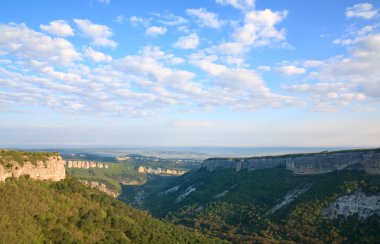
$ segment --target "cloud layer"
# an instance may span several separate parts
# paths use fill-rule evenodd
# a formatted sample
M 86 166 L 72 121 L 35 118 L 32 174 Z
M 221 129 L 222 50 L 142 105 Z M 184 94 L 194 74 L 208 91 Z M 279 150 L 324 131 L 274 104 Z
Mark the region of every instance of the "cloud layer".
M 118 16 L 115 21 L 120 25 L 126 25 L 141 31 L 141 44 L 135 52 L 113 53 L 122 45 L 111 27 L 87 19 L 55 20 L 39 26 L 40 30 L 33 29 L 24 24 L 8 23 L 0 25 L 0 91 L 1 109 L 15 110 L 27 107 L 51 109 L 68 113 L 78 113 L 109 115 L 118 115 L 129 117 L 159 116 L 161 112 L 174 109 L 178 112 L 213 111 L 220 109 L 251 112 L 263 109 L 301 108 L 309 111 L 334 112 L 346 107 L 354 111 L 375 111 L 380 101 L 380 44 L 379 23 L 370 22 L 332 42 L 331 45 L 338 45 L 346 52 L 323 59 L 297 60 L 284 60 L 275 64 L 253 65 L 249 63 L 250 55 L 260 48 L 288 48 L 287 30 L 284 26 L 289 14 L 288 10 L 256 9 L 253 0 L 216 0 L 216 4 L 234 9 L 237 19 L 223 19 L 217 14 L 205 8 L 191 8 L 184 10 L 182 17 L 169 12 L 153 13 L 149 16 Z M 341 10 L 349 18 L 358 18 L 375 21 L 378 11 L 371 3 L 359 3 Z M 210 31 L 221 38 L 209 39 L 206 33 Z M 267 80 L 268 74 L 275 76 L 275 82 Z M 164 39 L 168 46 L 159 45 Z M 111 4 L 109 0 L 102 3 Z

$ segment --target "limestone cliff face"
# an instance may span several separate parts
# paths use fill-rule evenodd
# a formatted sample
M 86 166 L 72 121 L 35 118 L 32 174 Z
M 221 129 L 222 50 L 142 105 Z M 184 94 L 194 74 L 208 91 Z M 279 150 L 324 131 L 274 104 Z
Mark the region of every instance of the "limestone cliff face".
M 220 158 L 208 159 L 203 162 L 202 166 L 207 168 L 209 171 L 213 171 L 217 168 L 234 169 L 234 170 L 239 171 L 242 169 L 253 170 L 267 168 L 271 168 L 275 167 L 279 165 L 285 165 L 286 163 L 287 158 L 267 158 L 263 157 L 263 158 L 230 159 L 224 159 Z
M 319 154 L 312 156 L 304 156 L 292 158 L 288 158 L 286 165 L 286 168 L 292 171 L 296 174 L 321 174 L 345 169 L 360 170 L 364 171 L 368 174 L 373 174 L 380 175 L 380 150 L 372 150 L 374 151 L 349 152 L 329 153 Z
M 102 163 L 90 161 L 84 161 L 72 160 L 68 160 L 67 163 L 67 167 L 70 168 L 103 168 L 108 169 L 109 167 L 109 165 L 105 163 Z
M 32 179 L 41 180 L 46 180 L 59 181 L 65 178 L 65 163 L 61 156 L 50 156 L 47 160 L 43 161 L 38 161 L 34 164 L 28 161 L 23 163 L 23 165 L 21 165 L 16 162 L 11 162 L 11 168 L 7 168 L 0 164 L 0 181 L 5 181 L 6 178 L 13 177 L 17 178 L 23 175 L 29 175 Z
M 260 157 L 250 158 L 231 159 L 215 158 L 205 160 L 202 166 L 205 167 L 210 171 L 220 168 L 232 169 L 238 171 L 242 169 L 253 170 L 257 169 L 270 168 L 282 165 L 296 174 L 320 174 L 347 169 L 364 171 L 369 174 L 375 174 L 380 175 L 380 149 L 376 149 L 372 150 L 357 150 L 308 154 L 298 155 L 296 154 L 292 155 Z
M 140 173 L 154 174 L 163 175 L 172 175 L 179 176 L 184 174 L 188 171 L 176 169 L 163 169 L 159 167 L 158 167 L 155 169 L 154 169 L 150 167 L 146 168 L 143 166 L 139 166 L 137 170 L 139 174 Z

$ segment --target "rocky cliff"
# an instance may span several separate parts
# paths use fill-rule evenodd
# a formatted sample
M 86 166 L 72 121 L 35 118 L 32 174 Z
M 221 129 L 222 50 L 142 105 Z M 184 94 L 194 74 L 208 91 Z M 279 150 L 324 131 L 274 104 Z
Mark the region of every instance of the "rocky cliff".
M 283 166 L 297 174 L 302 174 L 306 175 L 311 174 L 321 174 L 345 169 L 357 171 L 363 171 L 369 174 L 373 174 L 380 175 L 380 149 L 368 149 L 364 150 L 351 150 L 331 152 L 327 152 L 304 154 L 294 154 L 278 156 L 270 156 L 246 158 L 214 158 L 208 159 L 203 162 L 202 166 L 207 168 L 210 172 L 218 168 L 222 168 L 233 169 L 237 171 L 244 169 L 251 170 L 276 167 L 277 166 Z
M 23 175 L 27 175 L 33 179 L 42 180 L 46 180 L 59 181 L 65 178 L 65 163 L 63 159 L 58 154 L 54 153 L 36 153 L 22 152 L 7 150 L 0 150 L 0 181 L 5 181 L 8 177 L 13 177 L 17 178 Z
M 188 171 L 176 169 L 163 169 L 159 167 L 158 167 L 155 169 L 154 169 L 150 167 L 146 168 L 143 166 L 139 166 L 137 170 L 139 174 L 140 173 L 154 174 L 163 175 L 172 175 L 179 176 L 184 174 Z
M 72 160 L 68 160 L 67 163 L 67 167 L 70 168 L 103 168 L 108 169 L 109 165 L 105 163 L 102 163 L 90 161 L 82 161 Z

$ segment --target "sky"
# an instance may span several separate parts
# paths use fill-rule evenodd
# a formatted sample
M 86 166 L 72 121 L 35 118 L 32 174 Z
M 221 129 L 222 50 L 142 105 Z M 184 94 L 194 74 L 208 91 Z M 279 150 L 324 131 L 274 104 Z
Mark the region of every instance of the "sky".
M 232 147 L 274 147 L 281 146 L 314 147 L 319 146 L 380 147 L 380 1 L 326 0 L 289 0 L 285 1 L 267 0 L 86 0 L 56 0 L 44 1 L 0 0 L 0 146 L 31 145 L 40 146 L 209 146 Z

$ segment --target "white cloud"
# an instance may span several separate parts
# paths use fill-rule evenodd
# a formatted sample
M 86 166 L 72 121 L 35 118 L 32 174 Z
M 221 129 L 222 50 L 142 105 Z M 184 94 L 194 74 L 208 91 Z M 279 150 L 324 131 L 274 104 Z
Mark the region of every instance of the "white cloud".
M 181 16 L 177 16 L 171 13 L 161 16 L 160 14 L 161 19 L 157 21 L 163 25 L 172 26 L 176 26 L 186 24 L 188 21 L 184 18 Z
M 116 42 L 110 39 L 110 38 L 113 34 L 111 30 L 108 26 L 97 24 L 93 24 L 90 20 L 84 19 L 74 19 L 74 21 L 77 25 L 79 29 L 83 34 L 83 35 L 92 39 L 92 43 L 97 46 L 104 46 L 114 48 L 116 48 L 117 44 Z
M 62 20 L 60 20 L 50 21 L 49 25 L 40 25 L 40 28 L 46 32 L 53 35 L 65 37 L 66 36 L 73 36 L 74 34 L 73 30 L 69 24 L 66 21 Z
M 145 35 L 149 36 L 154 37 L 161 35 L 163 35 L 167 32 L 167 28 L 166 27 L 154 26 L 150 26 L 152 27 L 148 27 L 145 32 Z
M 189 33 L 190 31 L 189 32 L 188 26 L 179 26 L 177 29 L 177 30 L 185 33 Z
M 218 29 L 222 27 L 223 23 L 219 20 L 218 15 L 212 12 L 209 12 L 203 8 L 198 8 L 200 9 L 187 9 L 186 12 L 189 15 L 197 18 L 201 26 Z
M 221 64 L 216 63 L 218 57 L 214 55 L 208 56 L 201 52 L 199 52 L 190 56 L 191 63 L 197 66 L 208 74 L 215 84 L 216 88 L 212 93 L 217 94 L 213 100 L 209 102 L 212 105 L 228 104 L 227 106 L 235 109 L 250 110 L 256 110 L 265 107 L 273 107 L 292 106 L 296 104 L 294 98 L 273 93 L 266 85 L 262 79 L 254 70 L 243 68 L 231 68 Z
M 372 4 L 368 3 L 360 3 L 347 8 L 345 13 L 348 18 L 357 17 L 367 19 L 371 19 L 375 17 L 378 13 L 379 11 L 376 9 L 374 9 Z
M 197 34 L 195 33 L 189 34 L 191 35 L 179 37 L 177 41 L 174 45 L 175 47 L 183 49 L 196 49 L 199 43 L 199 38 Z
M 314 79 L 309 83 L 293 84 L 284 86 L 284 89 L 300 94 L 308 95 L 308 102 L 312 104 L 313 111 L 326 111 L 331 112 L 338 111 L 341 107 L 351 105 L 354 107 L 361 103 L 369 102 L 374 105 L 380 103 L 380 65 L 378 61 L 380 57 L 380 34 L 370 34 L 367 36 L 362 36 L 355 39 L 348 46 L 348 54 L 344 56 L 338 56 L 322 61 L 313 60 L 315 70 L 311 78 Z
M 270 71 L 273 69 L 269 66 L 259 66 L 258 65 L 257 70 L 264 71 Z
M 285 41 L 286 37 L 286 32 L 285 28 L 279 29 L 275 26 L 282 22 L 286 18 L 288 13 L 286 10 L 279 12 L 274 12 L 269 9 L 258 11 L 249 11 L 244 13 L 244 21 L 242 25 L 236 23 L 233 25 L 234 31 L 232 34 L 232 41 L 221 43 L 212 47 L 217 53 L 228 55 L 240 55 L 249 51 L 252 47 L 269 46 L 284 46 L 288 45 Z
M 255 5 L 255 0 L 216 0 L 216 3 L 223 5 L 229 5 L 233 7 L 241 10 L 254 9 Z
M 145 27 L 148 27 L 150 25 L 151 19 L 152 18 L 144 18 L 135 16 L 131 16 L 129 20 L 133 26 L 141 25 Z
M 243 53 L 245 49 L 245 45 L 242 44 L 237 42 L 224 42 L 214 47 L 217 52 L 222 54 L 226 54 L 237 55 Z
M 127 20 L 127 19 L 124 15 L 120 15 L 116 17 L 115 20 L 117 23 L 122 24 L 126 22 Z
M 278 42 L 285 40 L 285 30 L 283 29 L 279 30 L 274 26 L 279 23 L 285 19 L 287 15 L 287 11 L 278 12 L 274 12 L 270 9 L 266 9 L 261 11 L 253 11 L 247 12 L 245 16 L 244 25 L 237 29 L 234 35 L 236 41 L 245 45 L 262 46 L 266 46 Z
M 0 24 L 0 33 L 2 33 L 0 37 L 0 53 L 5 54 L 13 54 L 22 59 L 33 59 L 47 61 L 57 64 L 68 65 L 81 58 L 80 54 L 75 49 L 71 43 L 64 39 L 59 37 L 58 38 L 54 38 L 28 28 L 25 24 L 19 24 L 12 23 L 8 24 Z
M 277 72 L 279 72 L 281 74 L 289 76 L 296 75 L 304 74 L 306 71 L 306 69 L 298 67 L 291 65 L 287 65 L 289 66 L 282 66 L 278 68 L 277 67 Z
M 315 68 L 320 67 L 325 64 L 323 63 L 325 62 L 318 60 L 308 60 L 304 62 L 303 61 L 303 66 L 306 68 Z
M 112 61 L 112 57 L 101 52 L 93 50 L 91 47 L 90 47 L 85 50 L 85 55 L 90 58 L 94 61 L 97 62 L 110 62 Z

